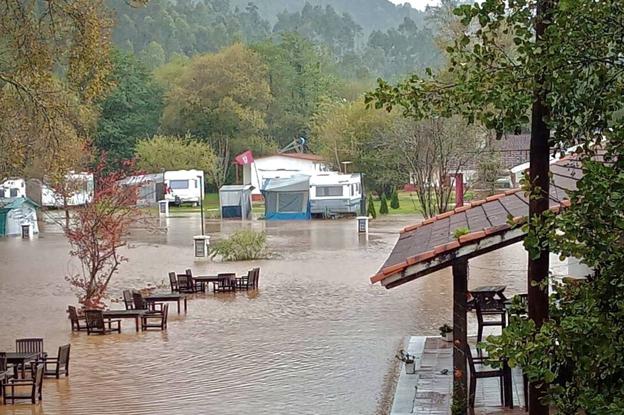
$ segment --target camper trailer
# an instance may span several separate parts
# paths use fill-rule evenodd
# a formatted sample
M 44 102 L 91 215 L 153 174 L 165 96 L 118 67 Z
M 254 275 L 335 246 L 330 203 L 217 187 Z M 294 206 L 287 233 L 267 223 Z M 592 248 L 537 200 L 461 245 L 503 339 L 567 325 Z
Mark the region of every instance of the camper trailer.
M 37 204 L 46 207 L 61 207 L 67 204 L 67 206 L 81 206 L 91 201 L 93 197 L 94 187 L 94 178 L 92 173 L 78 173 L 70 172 L 65 177 L 67 185 L 71 190 L 66 201 L 63 200 L 63 196 L 59 194 L 40 180 L 34 179 L 25 180 L 20 178 L 14 179 L 10 179 L 0 184 L 0 198 L 28 197 Z
M 176 171 L 168 171 L 164 172 L 164 176 L 166 189 L 165 199 L 174 204 L 178 205 L 186 203 L 190 203 L 194 206 L 198 206 L 203 195 L 204 177 L 203 171 L 197 170 L 180 170 Z
M 331 172 L 329 173 L 320 173 L 312 176 L 310 180 L 310 197 L 311 213 L 316 216 L 329 217 L 335 217 L 343 215 L 357 215 L 360 210 L 360 206 L 362 198 L 361 178 L 359 174 L 342 174 Z
M 24 179 L 15 178 L 14 179 L 10 179 L 0 184 L 0 199 L 7 198 L 26 197 L 26 188 Z

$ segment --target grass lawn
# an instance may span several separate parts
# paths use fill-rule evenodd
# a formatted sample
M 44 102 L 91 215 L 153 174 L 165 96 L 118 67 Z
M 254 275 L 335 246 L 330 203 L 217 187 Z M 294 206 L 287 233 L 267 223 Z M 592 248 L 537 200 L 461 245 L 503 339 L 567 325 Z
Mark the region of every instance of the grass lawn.
M 422 212 L 420 206 L 417 196 L 415 192 L 398 192 L 399 204 L 399 209 L 392 209 L 390 206 L 390 199 L 387 199 L 387 202 L 389 210 L 389 214 L 393 215 L 396 214 L 419 214 Z M 380 207 L 381 203 L 378 197 L 374 197 L 374 203 L 377 214 L 379 216 Z

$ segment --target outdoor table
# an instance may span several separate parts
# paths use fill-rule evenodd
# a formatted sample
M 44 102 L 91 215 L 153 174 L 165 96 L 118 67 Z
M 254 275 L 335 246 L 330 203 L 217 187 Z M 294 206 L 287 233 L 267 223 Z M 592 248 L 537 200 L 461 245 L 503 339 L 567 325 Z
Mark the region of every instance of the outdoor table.
M 140 319 L 148 310 L 141 310 L 131 309 L 129 310 L 109 310 L 103 311 L 103 317 L 107 319 L 118 319 L 133 318 L 135 319 L 136 329 L 137 333 L 139 331 L 140 323 Z
M 143 298 L 145 301 L 153 303 L 158 302 L 177 302 L 177 309 L 179 315 L 180 313 L 180 301 L 183 300 L 184 304 L 184 312 L 187 313 L 187 298 L 184 294 L 174 293 L 155 293 Z
M 494 308 L 497 309 L 504 309 L 504 304 L 507 299 L 503 293 L 506 288 L 504 285 L 495 285 L 491 286 L 480 286 L 468 291 L 473 299 L 470 301 L 469 308 L 474 308 L 474 303 L 478 301 L 481 306 L 488 309 Z
M 40 353 L 32 352 L 5 352 L 7 364 L 14 364 L 14 373 L 15 377 L 18 377 L 18 366 L 22 365 L 21 366 L 22 379 L 25 375 L 25 365 L 30 362 L 35 360 L 39 357 Z
M 213 284 L 213 290 L 214 288 L 214 284 L 217 283 L 223 278 L 216 275 L 207 275 L 205 276 L 194 276 L 193 278 L 194 282 L 202 282 L 206 284 L 207 286 L 210 282 L 211 283 Z

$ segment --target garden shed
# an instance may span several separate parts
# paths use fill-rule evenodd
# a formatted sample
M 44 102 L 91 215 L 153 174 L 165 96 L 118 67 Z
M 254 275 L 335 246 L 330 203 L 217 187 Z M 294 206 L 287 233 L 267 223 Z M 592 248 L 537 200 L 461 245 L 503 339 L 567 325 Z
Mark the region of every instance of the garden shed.
M 16 197 L 14 198 L 0 199 L 0 236 L 4 236 L 21 235 L 22 231 L 22 225 L 29 225 L 32 233 L 38 233 L 37 214 L 36 210 L 39 206 L 31 200 L 25 197 Z
M 287 178 L 272 178 L 266 179 L 261 189 L 263 195 L 265 200 L 265 218 L 268 220 L 309 220 L 311 215 L 309 195 L 310 191 L 310 176 L 306 175 L 297 175 Z
M 251 185 L 224 185 L 219 190 L 219 196 L 221 217 L 225 219 L 235 218 L 242 219 L 250 219 L 252 210 L 251 201 L 251 195 L 253 188 Z

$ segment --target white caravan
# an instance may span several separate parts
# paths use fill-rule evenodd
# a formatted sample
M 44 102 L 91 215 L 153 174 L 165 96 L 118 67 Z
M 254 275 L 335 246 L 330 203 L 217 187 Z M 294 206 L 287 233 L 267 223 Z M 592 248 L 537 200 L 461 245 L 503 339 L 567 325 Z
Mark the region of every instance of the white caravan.
M 203 171 L 197 170 L 180 170 L 176 171 L 167 171 L 164 173 L 165 187 L 166 185 L 165 200 L 178 205 L 185 203 L 190 203 L 194 206 L 199 205 L 203 193 L 204 177 Z
M 310 197 L 311 213 L 314 215 L 320 215 L 324 217 L 333 217 L 350 214 L 355 215 L 359 214 L 362 197 L 361 178 L 359 174 L 342 174 L 334 172 L 322 173 L 314 175 L 310 178 Z

